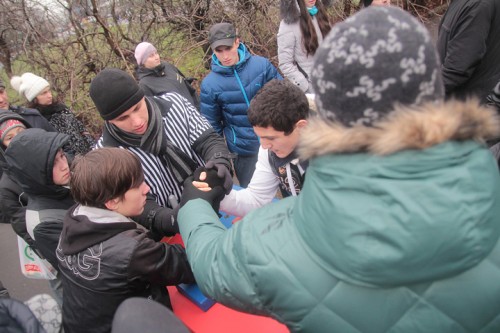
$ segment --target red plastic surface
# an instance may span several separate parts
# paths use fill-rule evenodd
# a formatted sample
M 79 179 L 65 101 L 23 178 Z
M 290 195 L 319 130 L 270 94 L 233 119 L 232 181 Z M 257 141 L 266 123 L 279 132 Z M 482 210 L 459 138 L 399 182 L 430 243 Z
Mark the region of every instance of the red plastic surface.
M 283 325 L 273 319 L 259 316 L 251 315 L 236 311 L 217 303 L 206 312 L 204 312 L 189 300 L 177 291 L 176 287 L 170 286 L 168 288 L 174 312 L 193 332 L 198 333 L 257 333 L 286 333 L 290 331 Z

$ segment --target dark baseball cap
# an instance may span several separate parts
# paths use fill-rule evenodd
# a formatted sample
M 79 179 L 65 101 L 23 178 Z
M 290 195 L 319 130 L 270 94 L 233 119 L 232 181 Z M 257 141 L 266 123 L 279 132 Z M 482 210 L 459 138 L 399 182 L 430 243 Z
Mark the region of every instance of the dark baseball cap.
M 213 50 L 217 47 L 221 45 L 228 46 L 232 46 L 234 43 L 236 37 L 237 37 L 235 28 L 232 24 L 228 23 L 219 23 L 214 25 L 210 28 L 208 37 L 209 39 L 210 46 Z

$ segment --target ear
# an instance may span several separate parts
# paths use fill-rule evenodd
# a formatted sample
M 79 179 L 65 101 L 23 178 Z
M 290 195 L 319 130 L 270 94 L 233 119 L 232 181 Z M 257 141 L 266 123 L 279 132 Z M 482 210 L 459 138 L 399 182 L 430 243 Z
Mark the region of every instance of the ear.
M 296 124 L 296 129 L 297 127 L 300 131 L 301 130 L 307 126 L 308 125 L 308 121 L 306 119 L 303 119 L 299 120 Z
M 117 209 L 120 202 L 120 200 L 119 198 L 116 198 L 109 200 L 104 204 L 107 209 L 113 211 L 115 211 Z

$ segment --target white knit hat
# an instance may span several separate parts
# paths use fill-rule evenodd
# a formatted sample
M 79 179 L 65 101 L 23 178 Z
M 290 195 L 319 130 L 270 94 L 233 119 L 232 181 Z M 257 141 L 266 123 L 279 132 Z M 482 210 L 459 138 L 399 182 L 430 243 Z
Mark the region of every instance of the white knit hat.
M 29 102 L 33 101 L 44 89 L 51 85 L 43 78 L 36 75 L 32 73 L 27 72 L 20 76 L 13 76 L 10 81 L 11 85 L 18 93 L 26 98 Z

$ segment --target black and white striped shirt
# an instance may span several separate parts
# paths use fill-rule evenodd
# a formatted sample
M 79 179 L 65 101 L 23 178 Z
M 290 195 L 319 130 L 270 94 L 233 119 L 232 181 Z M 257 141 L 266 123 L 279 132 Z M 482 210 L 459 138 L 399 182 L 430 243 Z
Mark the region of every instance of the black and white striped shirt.
M 167 111 L 167 115 L 163 117 L 163 122 L 166 138 L 187 155 L 200 165 L 204 165 L 203 159 L 192 149 L 192 145 L 206 130 L 211 129 L 211 126 L 205 118 L 198 112 L 194 106 L 178 93 L 171 92 L 160 96 L 148 99 L 154 104 L 156 98 L 163 99 L 171 103 L 171 108 Z M 172 172 L 158 156 L 148 153 L 137 147 L 129 147 L 119 146 L 132 152 L 138 156 L 141 162 L 145 177 L 146 182 L 150 188 L 150 193 L 156 195 L 156 201 L 159 205 L 172 208 L 168 199 L 171 194 L 179 201 L 182 193 L 182 184 L 178 184 Z M 100 148 L 105 146 L 102 135 L 96 146 Z M 162 108 L 161 104 L 157 105 Z

